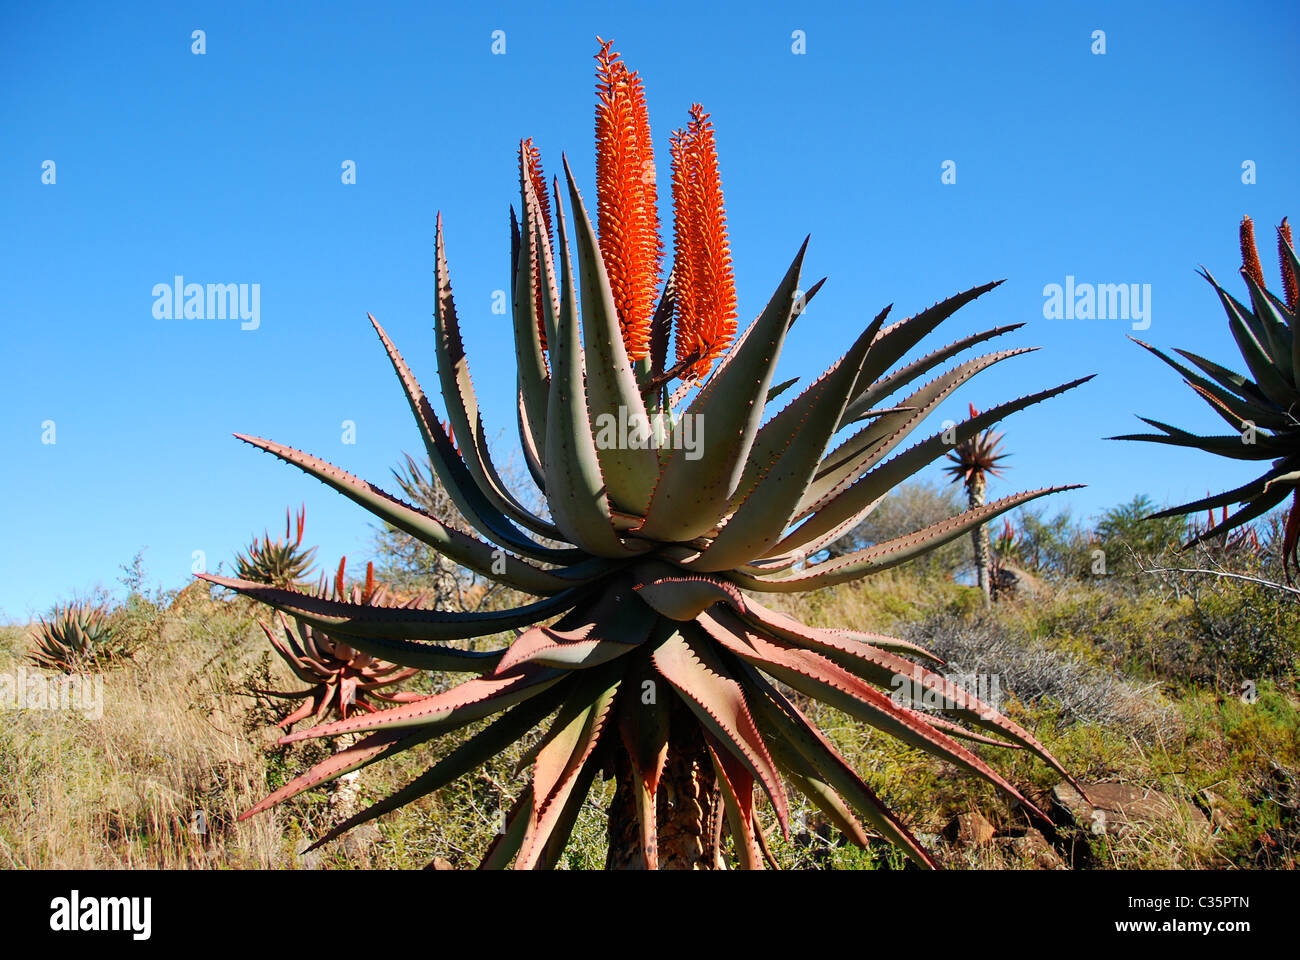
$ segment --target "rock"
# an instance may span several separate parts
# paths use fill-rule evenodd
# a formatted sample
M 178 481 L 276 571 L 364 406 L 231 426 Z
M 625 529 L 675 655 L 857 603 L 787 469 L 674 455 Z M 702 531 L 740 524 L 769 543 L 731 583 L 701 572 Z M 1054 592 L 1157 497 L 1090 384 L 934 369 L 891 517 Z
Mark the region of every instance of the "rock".
M 429 865 L 429 869 L 436 870 L 454 870 L 455 868 L 448 860 L 442 857 L 435 857 Z
M 984 816 L 977 812 L 968 812 L 954 817 L 944 829 L 943 835 L 949 842 L 965 846 L 982 846 L 992 841 L 995 834 L 994 828 Z
M 1068 870 L 1068 866 L 1039 830 L 1031 828 L 1024 835 L 1011 838 L 1000 838 L 995 842 L 1009 857 L 1012 861 L 1033 869 L 1056 870 Z
M 1005 562 L 995 566 L 991 571 L 990 588 L 992 596 L 997 599 L 1040 596 L 1048 591 L 1044 583 L 1032 574 L 1012 564 Z
M 1194 805 L 1147 788 L 1125 783 L 1100 783 L 1083 785 L 1092 802 L 1088 803 L 1071 784 L 1061 782 L 1052 791 L 1056 807 L 1072 825 L 1097 835 L 1118 836 L 1139 825 L 1164 824 L 1183 824 L 1192 831 L 1209 833 L 1210 825 L 1204 814 Z

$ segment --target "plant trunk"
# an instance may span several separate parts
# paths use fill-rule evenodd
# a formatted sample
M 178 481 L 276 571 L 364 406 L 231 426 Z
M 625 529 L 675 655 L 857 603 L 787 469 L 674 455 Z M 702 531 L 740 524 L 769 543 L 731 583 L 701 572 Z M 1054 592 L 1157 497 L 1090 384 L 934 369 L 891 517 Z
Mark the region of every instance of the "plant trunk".
M 658 868 L 663 869 L 706 870 L 726 868 L 722 853 L 724 810 L 714 768 L 697 721 L 680 702 L 673 704 L 666 764 L 656 794 Z M 609 808 L 607 869 L 644 869 L 646 865 L 642 851 L 631 764 L 624 750 L 618 749 L 615 761 L 616 792 Z
M 977 580 L 985 608 L 991 607 L 990 565 L 991 566 L 989 537 L 985 524 L 979 524 L 971 532 Z M 986 478 L 977 472 L 972 477 L 968 487 L 968 502 L 971 510 L 985 505 L 986 491 Z

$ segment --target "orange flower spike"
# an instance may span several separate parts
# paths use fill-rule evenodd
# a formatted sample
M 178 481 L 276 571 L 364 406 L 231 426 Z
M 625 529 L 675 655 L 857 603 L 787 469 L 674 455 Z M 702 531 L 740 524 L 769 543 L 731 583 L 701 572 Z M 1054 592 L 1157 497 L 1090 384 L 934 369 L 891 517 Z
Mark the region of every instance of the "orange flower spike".
M 1285 249 L 1284 242 L 1294 250 L 1291 229 L 1288 220 L 1284 217 L 1277 229 L 1279 238 L 1278 249 L 1285 299 L 1288 309 L 1295 311 L 1297 302 L 1297 279 Z
M 534 144 L 532 137 L 521 142 L 519 159 L 522 171 L 526 172 L 538 201 L 544 224 L 547 249 L 539 252 L 541 256 L 545 256 L 549 266 L 551 259 L 550 247 L 552 232 L 552 219 L 550 197 L 540 161 L 540 151 Z M 539 336 L 541 346 L 544 352 L 547 346 L 545 324 L 543 283 L 538 263 L 534 262 L 533 267 L 535 279 L 534 291 Z
M 1242 219 L 1240 227 L 1240 241 L 1242 260 L 1242 270 L 1252 278 L 1262 289 L 1265 285 L 1254 234 L 1253 223 L 1248 215 Z
M 375 592 L 375 582 L 373 562 L 368 562 L 367 567 L 365 585 L 362 597 L 362 603 L 368 603 Z
M 642 83 L 637 72 L 629 72 L 609 42 L 598 39 L 602 46 L 597 55 L 596 162 L 599 242 L 628 356 L 634 362 L 648 355 L 650 326 L 662 260 L 652 146 Z
M 718 166 L 715 135 L 708 115 L 698 103 L 691 107 L 692 119 L 687 131 L 675 134 L 672 142 L 676 264 L 684 282 L 679 282 L 677 320 L 677 350 L 679 362 L 697 352 L 701 358 L 687 376 L 702 377 L 728 348 L 736 330 L 736 295 Z
M 341 558 L 335 581 L 335 599 L 343 599 L 345 586 L 346 555 Z

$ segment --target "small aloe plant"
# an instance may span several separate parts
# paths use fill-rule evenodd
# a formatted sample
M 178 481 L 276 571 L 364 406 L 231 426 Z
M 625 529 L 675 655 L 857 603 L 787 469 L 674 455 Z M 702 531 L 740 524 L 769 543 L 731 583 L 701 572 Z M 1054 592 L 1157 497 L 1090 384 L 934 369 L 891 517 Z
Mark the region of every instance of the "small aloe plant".
M 373 606 L 218 576 L 207 577 L 377 657 L 412 668 L 468 673 L 472 679 L 414 702 L 297 731 L 284 740 L 362 733 L 365 737 L 282 787 L 249 814 L 367 764 L 487 720 L 409 785 L 332 828 L 317 844 L 449 784 L 545 726 L 522 760 L 533 774 L 482 861 L 485 867 L 554 867 L 597 776 L 613 776 L 609 865 L 712 868 L 721 860 L 717 837 L 729 835 L 739 865 L 759 868 L 768 857 L 756 807 L 765 799 L 788 836 L 790 789 L 799 790 L 856 844 L 883 836 L 924 867 L 934 859 L 797 704 L 790 691 L 815 699 L 994 784 L 1036 819 L 1045 815 L 963 741 L 1026 749 L 1069 778 L 1033 734 L 934 671 L 941 661 L 911 643 L 865 630 L 811 628 L 757 600 L 764 594 L 820 590 L 903 563 L 1057 487 L 1008 496 L 899 538 L 821 563 L 811 559 L 864 518 L 889 491 L 950 449 L 947 430 L 905 448 L 901 445 L 941 402 L 974 374 L 1027 350 L 1013 348 L 966 360 L 917 387 L 926 373 L 1014 326 L 978 332 L 901 366 L 894 365 L 954 311 L 997 286 L 985 283 L 889 326 L 883 310 L 827 371 L 777 411 L 771 401 L 795 381 L 774 385 L 775 365 L 791 328 L 820 283 L 800 295 L 806 241 L 758 317 L 740 334 L 713 124 L 698 104 L 672 139 L 673 262 L 664 277 L 649 124 L 641 79 L 602 41 L 598 59 L 596 227 L 567 163 L 548 195 L 539 150 L 528 140 L 520 148 L 521 213 L 512 217 L 513 327 L 518 374 L 515 399 L 523 457 L 547 504 L 548 515 L 531 512 L 500 478 L 474 391 L 452 291 L 441 220 L 437 224 L 435 337 L 439 383 L 452 430 L 447 430 L 386 332 L 370 318 L 401 383 L 433 468 L 473 533 L 466 533 L 317 458 L 265 438 L 236 436 L 304 471 L 481 576 L 540 598 L 515 609 L 461 613 Z M 1080 379 L 995 406 L 955 427 L 964 443 L 1008 415 L 1078 385 Z M 899 677 L 911 679 L 941 714 L 888 695 Z M 517 631 L 498 649 L 462 649 L 455 641 Z M 695 448 L 677 440 L 691 426 L 707 432 Z
M 29 655 L 29 659 L 38 666 L 71 674 L 114 655 L 113 644 L 114 635 L 107 610 L 101 605 L 84 601 L 78 601 L 57 606 L 48 617 L 41 618 L 37 627 L 35 648 Z
M 264 622 L 258 623 L 273 647 L 298 678 L 309 685 L 306 689 L 294 691 L 262 691 L 268 695 L 284 699 L 306 701 L 278 723 L 281 728 L 291 729 L 295 723 L 310 717 L 320 720 L 328 715 L 343 719 L 359 712 L 376 713 L 379 708 L 374 701 L 401 703 L 419 699 L 421 694 L 406 692 L 388 692 L 384 690 L 415 675 L 420 671 L 390 663 L 333 638 L 324 631 L 305 622 L 297 621 L 292 625 L 282 612 L 277 611 L 279 631 Z M 386 587 L 375 584 L 373 564 L 368 564 L 364 586 L 355 584 L 349 592 L 345 586 L 346 558 L 342 558 L 337 572 L 332 599 L 357 605 L 379 607 L 388 606 Z M 316 595 L 323 598 L 330 596 L 323 577 Z M 419 605 L 418 597 L 393 606 L 415 607 Z
M 305 505 L 296 516 L 296 537 L 291 532 L 292 513 L 286 509 L 286 526 L 283 538 L 278 537 L 272 542 L 268 531 L 260 539 L 255 536 L 247 550 L 236 557 L 236 571 L 239 579 L 281 587 L 293 586 L 304 580 L 310 572 L 316 547 L 304 549 L 302 545 L 305 521 Z

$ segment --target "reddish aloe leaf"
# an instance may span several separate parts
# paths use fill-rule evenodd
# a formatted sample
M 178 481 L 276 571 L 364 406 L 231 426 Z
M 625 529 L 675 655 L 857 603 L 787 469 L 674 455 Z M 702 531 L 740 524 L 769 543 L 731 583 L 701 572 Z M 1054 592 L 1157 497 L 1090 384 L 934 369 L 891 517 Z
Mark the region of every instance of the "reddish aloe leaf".
M 319 725 L 283 738 L 282 743 L 324 736 L 334 736 L 368 729 L 434 725 L 441 729 L 499 712 L 514 704 L 538 694 L 564 677 L 558 670 L 525 665 L 502 677 L 482 677 L 469 680 L 441 693 L 371 715 Z
M 767 638 L 749 629 L 741 619 L 723 609 L 701 615 L 699 622 L 706 633 L 725 648 L 797 690 L 822 700 L 913 746 L 935 755 L 984 778 L 1000 788 L 1041 821 L 1050 822 L 1044 814 L 1012 785 L 977 756 L 913 712 L 899 707 L 891 699 L 836 663 L 818 654 Z
M 763 869 L 763 862 L 755 836 L 753 794 L 754 778 L 751 772 L 730 749 L 706 732 L 706 743 L 716 774 L 733 839 L 736 853 L 742 869 Z
M 554 709 L 563 693 L 563 688 L 558 686 L 543 694 L 514 707 L 443 757 L 408 785 L 338 824 L 307 848 L 307 852 L 320 847 L 351 829 L 440 789 L 484 763 L 510 746 Z
M 750 713 L 741 685 L 730 675 L 708 643 L 690 639 L 679 631 L 667 639 L 651 654 L 654 667 L 681 694 L 684 701 L 701 721 L 705 729 L 742 760 L 763 785 L 788 837 L 788 804 L 783 785 Z
M 675 621 L 689 621 L 715 603 L 723 602 L 737 609 L 743 609 L 744 599 L 739 589 L 729 582 L 712 577 L 682 573 L 680 569 L 661 562 L 647 562 L 637 566 L 634 571 L 639 581 L 634 588 L 641 599 L 661 615 Z
M 238 817 L 241 822 L 313 787 L 427 740 L 441 731 L 385 731 L 372 734 L 353 745 L 334 754 L 284 785 Z
M 1011 743 L 983 737 L 928 713 L 921 716 L 929 725 L 971 740 L 997 746 L 1020 746 L 1028 749 L 1058 772 L 1083 793 L 1082 788 L 1062 765 L 1031 733 L 943 676 L 885 650 L 832 632 L 806 626 L 780 613 L 751 602 L 747 618 L 760 633 L 765 632 L 796 645 L 813 649 L 871 683 L 894 690 L 903 682 L 940 698 L 938 706 L 969 722 L 1007 738 Z
M 776 732 L 775 740 L 784 739 L 827 783 L 843 794 L 872 826 L 920 865 L 932 869 L 937 868 L 936 862 L 905 826 L 879 799 L 815 725 L 753 668 L 746 666 L 748 673 L 746 680 L 754 691 L 756 708 Z
M 607 671 L 581 676 L 568 695 L 537 753 L 533 776 L 534 804 L 534 821 L 546 816 L 552 802 L 571 786 L 574 777 L 593 749 L 607 721 L 621 678 L 613 676 Z
M 490 845 L 479 865 L 478 869 L 505 869 L 517 854 L 522 844 L 531 819 L 533 795 L 531 787 L 522 792 L 507 816 L 504 830 L 500 832 Z

